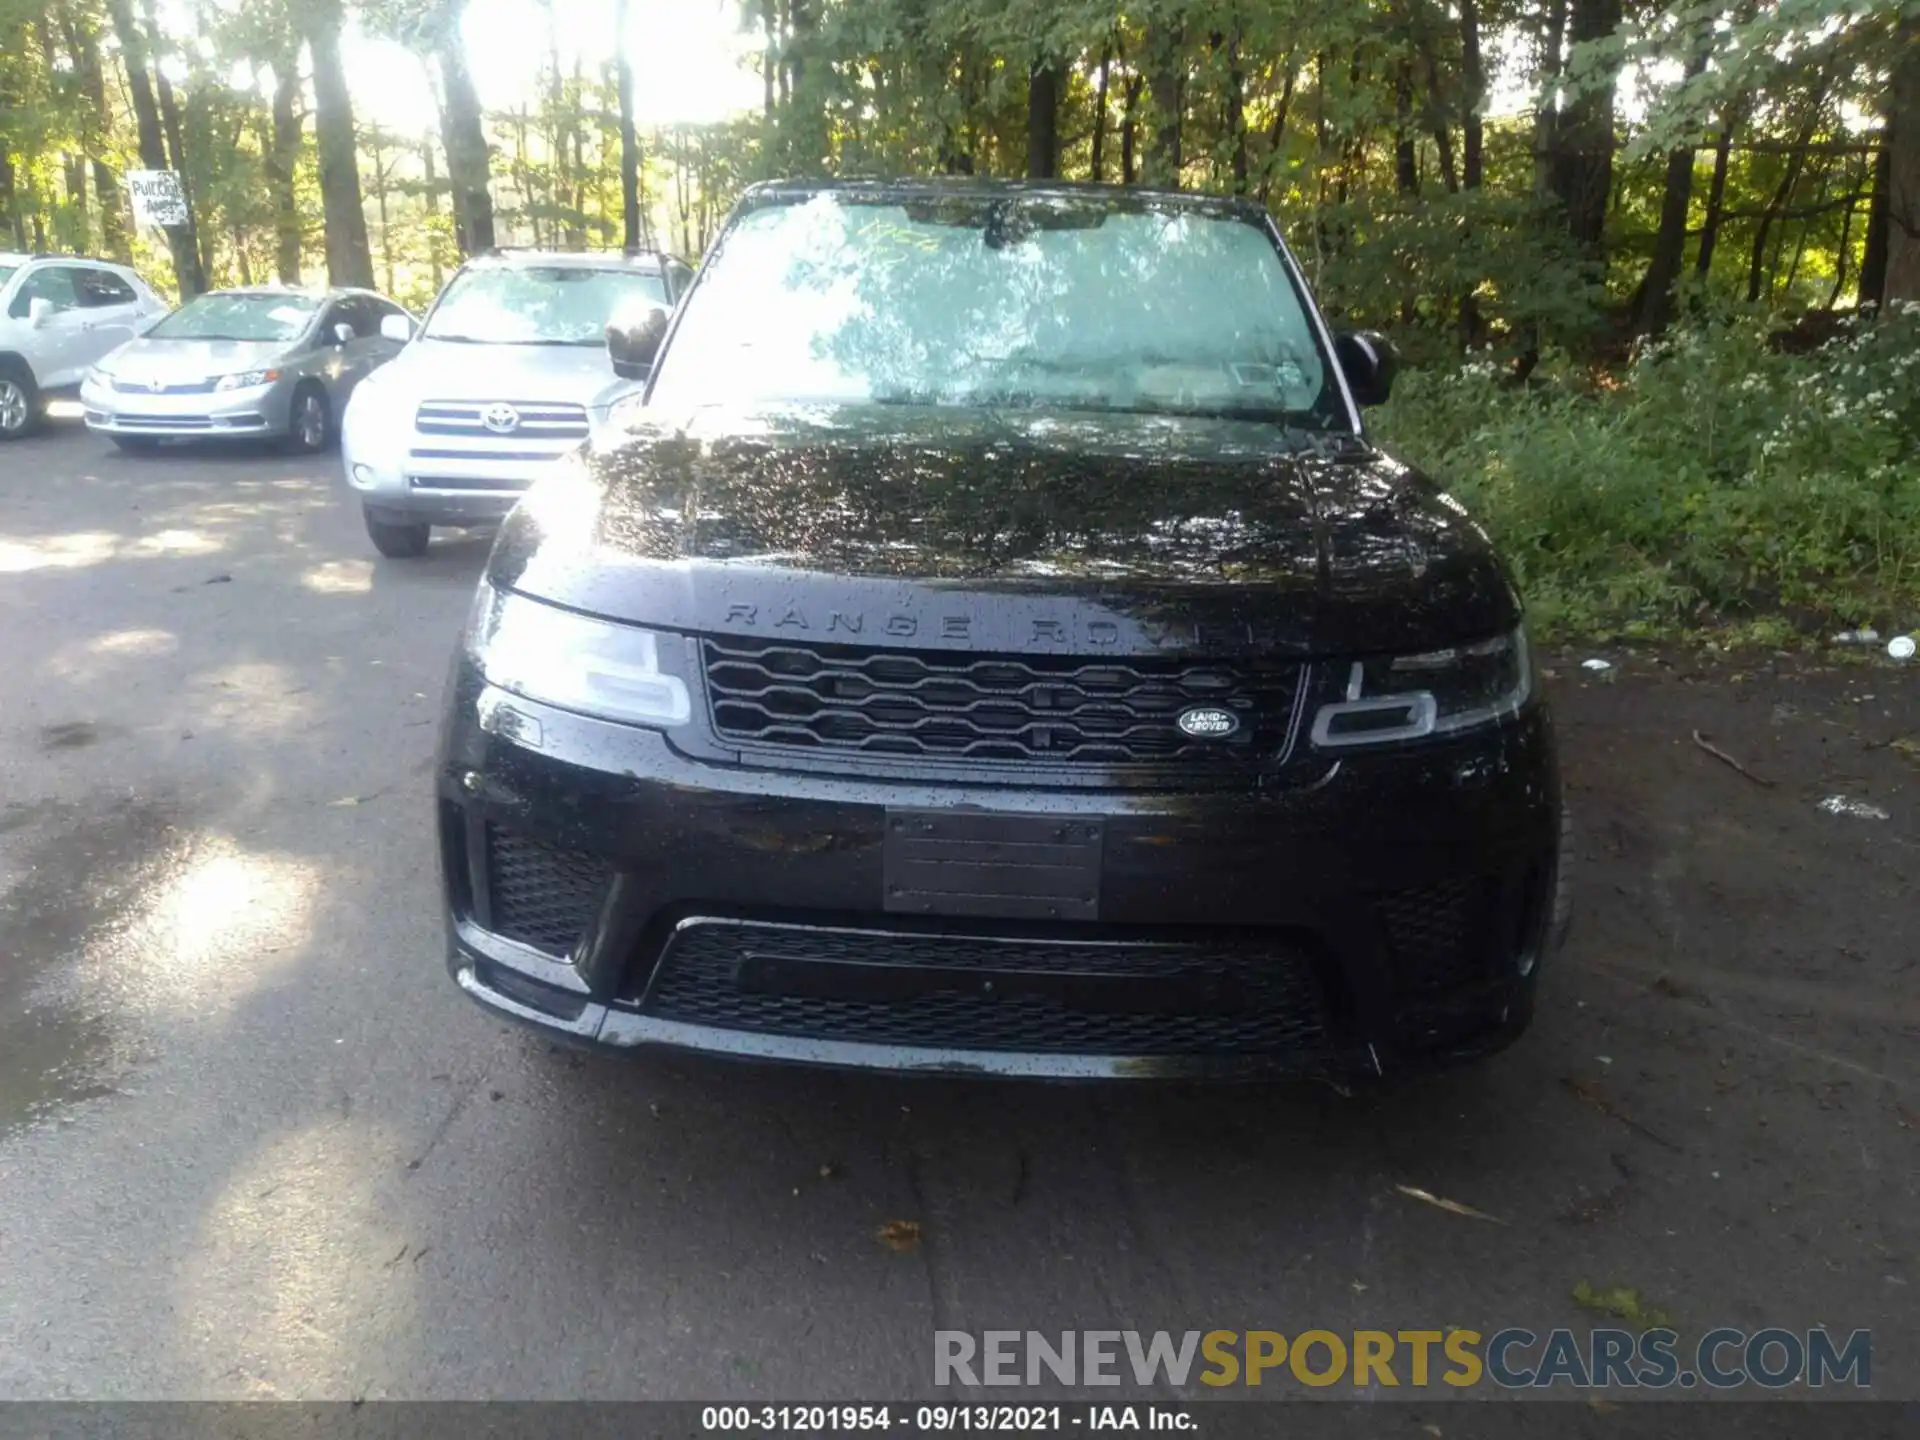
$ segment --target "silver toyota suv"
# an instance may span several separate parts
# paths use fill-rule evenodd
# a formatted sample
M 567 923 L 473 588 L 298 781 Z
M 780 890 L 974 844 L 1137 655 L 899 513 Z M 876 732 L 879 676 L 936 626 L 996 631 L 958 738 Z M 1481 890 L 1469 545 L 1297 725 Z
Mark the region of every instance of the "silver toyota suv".
M 108 260 L 69 256 L 0 252 L 0 442 L 29 434 L 41 420 L 46 400 L 74 390 L 93 363 L 134 337 L 169 309 L 167 305 L 130 267 Z
M 614 402 L 642 388 L 642 381 L 617 377 L 608 359 L 604 329 L 617 315 L 649 306 L 673 306 L 693 279 L 691 267 L 663 253 L 571 253 L 499 251 L 471 260 L 448 282 L 417 332 L 397 357 L 357 387 L 342 419 L 341 442 L 346 479 L 362 508 L 369 537 L 381 555 L 415 557 L 426 551 L 431 528 L 498 522 L 543 472 L 607 422 Z

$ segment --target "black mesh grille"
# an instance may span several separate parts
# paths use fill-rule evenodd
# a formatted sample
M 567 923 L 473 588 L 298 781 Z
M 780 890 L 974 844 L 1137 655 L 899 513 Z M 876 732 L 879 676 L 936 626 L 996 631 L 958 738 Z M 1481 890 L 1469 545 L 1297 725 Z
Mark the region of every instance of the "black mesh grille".
M 716 733 L 733 742 L 820 751 L 1052 764 L 1155 764 L 1231 760 L 1269 763 L 1282 757 L 1302 672 L 1294 662 L 1216 664 L 1194 661 L 954 654 L 803 645 L 728 637 L 703 641 L 706 681 Z M 1174 724 L 1180 712 L 1199 704 L 1233 710 L 1242 727 L 1230 737 L 1192 740 Z
M 491 929 L 500 935 L 560 956 L 569 952 L 594 918 L 611 877 L 610 866 L 592 856 L 556 847 L 489 823 L 487 831 Z
M 1376 910 L 1386 934 L 1396 994 L 1404 1004 L 1430 1001 L 1485 979 L 1491 971 L 1493 939 L 1489 925 L 1495 892 L 1487 881 L 1467 878 L 1444 881 L 1425 887 L 1389 893 L 1376 899 Z
M 1100 944 L 712 924 L 683 929 L 669 945 L 646 1008 L 662 1018 L 784 1036 L 949 1048 L 1100 1056 L 1315 1055 L 1326 1050 L 1321 988 L 1311 965 L 1300 952 L 1269 944 Z

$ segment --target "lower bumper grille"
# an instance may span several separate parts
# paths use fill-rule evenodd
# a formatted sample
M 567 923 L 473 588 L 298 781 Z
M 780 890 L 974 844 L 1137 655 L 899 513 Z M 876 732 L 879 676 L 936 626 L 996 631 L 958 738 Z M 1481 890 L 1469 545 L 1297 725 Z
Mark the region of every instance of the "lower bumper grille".
M 611 866 L 589 855 L 555 847 L 492 824 L 486 828 L 488 885 L 491 915 L 489 928 L 504 937 L 558 956 L 567 954 L 593 922 L 611 879 Z
M 1439 999 L 1483 981 L 1490 976 L 1496 944 L 1493 924 L 1498 891 L 1488 880 L 1463 878 L 1383 895 L 1376 900 L 1376 911 L 1385 933 L 1394 990 L 1402 1005 L 1417 1005 Z
M 1274 944 L 1080 942 L 848 930 L 715 921 L 690 924 L 676 932 L 662 958 L 644 1010 L 665 1019 L 781 1036 L 955 1049 L 1100 1056 L 1319 1055 L 1327 1049 L 1326 1016 L 1319 980 L 1305 954 Z

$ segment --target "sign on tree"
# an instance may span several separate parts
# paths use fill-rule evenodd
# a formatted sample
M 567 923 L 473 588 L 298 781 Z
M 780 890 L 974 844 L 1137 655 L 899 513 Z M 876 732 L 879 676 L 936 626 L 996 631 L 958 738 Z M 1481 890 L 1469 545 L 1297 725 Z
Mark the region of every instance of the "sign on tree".
M 135 224 L 166 227 L 186 225 L 189 221 L 188 206 L 178 173 L 170 170 L 127 171 L 126 180 L 132 199 Z

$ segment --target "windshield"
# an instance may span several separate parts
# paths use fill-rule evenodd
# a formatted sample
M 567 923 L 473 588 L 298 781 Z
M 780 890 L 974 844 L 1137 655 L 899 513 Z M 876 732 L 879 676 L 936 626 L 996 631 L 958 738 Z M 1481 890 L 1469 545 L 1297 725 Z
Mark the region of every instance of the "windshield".
M 19 267 L 15 265 L 0 264 L 0 286 L 4 286 Z
M 1272 418 L 1331 428 L 1351 428 L 1301 300 L 1273 240 L 1254 222 L 1141 200 L 940 197 L 883 204 L 833 193 L 751 209 L 730 227 L 694 291 L 657 377 L 651 403 L 666 406 L 748 400 L 801 403 L 854 401 Z
M 320 302 L 316 297 L 298 294 L 215 294 L 200 296 L 162 319 L 146 332 L 148 338 L 169 340 L 292 341 L 305 330 Z
M 568 266 L 532 266 L 470 270 L 454 279 L 431 316 L 424 334 L 429 339 L 494 344 L 603 345 L 605 327 L 614 314 L 640 304 L 667 305 L 665 283 L 660 275 L 636 271 Z

